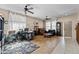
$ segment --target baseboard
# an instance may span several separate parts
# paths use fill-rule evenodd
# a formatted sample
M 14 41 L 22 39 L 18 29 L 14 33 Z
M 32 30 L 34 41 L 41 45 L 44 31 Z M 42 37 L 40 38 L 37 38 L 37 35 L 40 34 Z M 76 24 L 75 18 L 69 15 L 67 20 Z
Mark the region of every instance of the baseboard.
M 63 37 L 66 38 L 73 38 L 71 37 Z

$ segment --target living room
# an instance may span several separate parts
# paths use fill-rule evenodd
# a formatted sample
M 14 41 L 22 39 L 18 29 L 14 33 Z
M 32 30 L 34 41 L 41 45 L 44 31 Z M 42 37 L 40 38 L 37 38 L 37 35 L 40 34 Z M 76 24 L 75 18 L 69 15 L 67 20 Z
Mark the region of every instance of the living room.
M 76 41 L 76 33 L 74 29 L 76 27 L 75 25 L 77 24 L 77 20 L 75 21 L 73 20 L 78 18 L 78 10 L 77 8 L 79 5 L 66 5 L 62 4 L 64 5 L 50 4 L 4 4 L 0 5 L 0 25 L 1 23 L 0 28 L 3 30 L 1 31 L 0 32 L 1 35 L 0 38 L 1 51 L 0 52 L 3 54 L 44 54 L 59 53 L 79 53 L 78 50 L 77 51 L 75 47 L 74 50 L 76 52 L 73 52 L 72 47 L 69 48 L 70 42 L 73 44 L 73 48 L 74 46 L 78 48 L 78 45 Z M 71 42 L 75 42 L 74 44 Z M 74 27 L 74 28 L 71 27 L 75 26 Z M 75 10 L 77 11 L 74 11 Z
M 26 11 L 27 13 L 26 15 L 25 13 L 23 10 L 24 13 L 20 13 L 22 12 L 18 11 L 17 7 L 21 6 L 22 5 L 1 5 L 0 6 L 1 7 L 3 8 L 0 8 L 0 14 L 1 16 L 0 17 L 3 18 L 4 21 L 3 22 L 1 26 L 1 29 L 2 27 L 4 31 L 3 32 L 3 38 L 0 38 L 0 39 L 2 43 L 1 45 L 3 49 L 2 50 L 4 49 L 3 46 L 9 44 L 13 43 L 17 41 L 34 41 L 36 44 L 36 42 L 37 40 L 39 40 L 37 41 L 41 43 L 39 39 L 40 38 L 42 39 L 40 40 L 51 39 L 51 37 L 62 36 L 61 27 L 62 27 L 60 22 L 57 22 L 56 18 L 55 20 L 51 20 L 55 18 L 50 18 L 49 16 L 45 16 L 44 20 L 38 17 L 39 18 L 32 16 L 31 16 L 27 14 L 32 14 Z M 32 7 L 31 4 L 27 4 L 26 7 L 27 6 L 30 7 L 28 6 Z M 15 6 L 15 9 L 13 10 L 10 8 L 14 8 Z M 24 6 L 26 5 L 24 5 L 23 4 L 21 8 L 23 7 L 24 8 L 23 6 Z M 59 24 L 60 27 L 58 27 Z M 36 40 L 36 38 L 38 39 Z M 56 31 L 57 30 L 59 31 Z

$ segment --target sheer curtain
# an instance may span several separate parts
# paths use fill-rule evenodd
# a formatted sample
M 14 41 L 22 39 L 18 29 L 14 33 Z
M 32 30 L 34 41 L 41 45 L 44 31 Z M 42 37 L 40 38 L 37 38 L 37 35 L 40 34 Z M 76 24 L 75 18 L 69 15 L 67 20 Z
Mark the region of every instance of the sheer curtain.
M 51 24 L 52 22 L 52 30 L 56 30 L 56 21 L 52 21 Z
M 51 28 L 51 22 L 49 21 L 47 22 L 46 23 L 46 31 L 50 30 Z
M 18 14 L 12 13 L 10 13 L 9 18 L 9 30 L 13 30 L 18 31 L 19 29 L 23 29 L 26 28 L 26 17 Z
M 56 21 L 46 21 L 46 31 L 51 30 L 56 30 Z

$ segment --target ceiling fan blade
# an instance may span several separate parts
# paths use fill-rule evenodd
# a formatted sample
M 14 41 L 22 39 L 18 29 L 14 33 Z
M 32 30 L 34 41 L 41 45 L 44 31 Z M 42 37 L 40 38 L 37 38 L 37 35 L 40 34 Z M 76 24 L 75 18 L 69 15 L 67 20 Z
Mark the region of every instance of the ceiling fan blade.
M 27 4 L 24 9 L 26 15 L 26 11 L 27 12 L 34 14 L 32 11 L 28 11 L 34 9 L 31 7 L 27 7 L 31 5 L 32 4 Z
M 31 7 L 32 8 L 27 8 L 30 10 L 35 9 Z
M 27 8 L 27 7 L 26 5 L 24 9 L 27 11 L 27 10 L 31 10 L 35 8 L 30 7 L 32 8 Z
M 28 12 L 33 13 L 31 14 L 35 14 L 33 12 L 28 10 Z

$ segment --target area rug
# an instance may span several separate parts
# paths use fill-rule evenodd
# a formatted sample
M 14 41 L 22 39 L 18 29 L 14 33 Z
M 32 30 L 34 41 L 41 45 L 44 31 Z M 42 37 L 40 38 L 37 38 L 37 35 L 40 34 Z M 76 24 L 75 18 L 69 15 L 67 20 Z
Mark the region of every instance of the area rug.
M 36 49 L 40 47 L 35 44 L 31 42 L 27 41 L 23 41 L 21 42 L 16 42 L 9 44 L 5 45 L 4 47 L 3 54 L 29 54 L 36 50 Z

